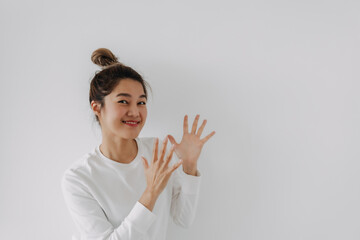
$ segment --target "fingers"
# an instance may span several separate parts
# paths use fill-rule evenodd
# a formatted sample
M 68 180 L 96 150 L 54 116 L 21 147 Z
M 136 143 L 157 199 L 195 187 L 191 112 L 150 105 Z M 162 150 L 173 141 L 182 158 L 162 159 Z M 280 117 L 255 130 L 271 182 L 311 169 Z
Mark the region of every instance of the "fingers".
M 172 173 L 173 172 L 182 164 L 183 160 L 181 159 L 176 163 L 170 168 L 169 168 L 168 172 L 169 170 L 169 173 Z
M 188 133 L 188 117 L 189 116 L 185 115 L 184 120 L 183 129 L 183 133 L 186 134 Z
M 162 145 L 161 154 L 159 160 L 162 161 L 163 161 L 164 156 L 166 151 L 167 141 L 168 143 L 168 137 L 166 136 L 164 140 Z
M 171 148 L 166 158 L 166 161 L 164 161 L 164 157 L 166 153 L 167 146 L 168 140 L 168 136 L 166 136 L 164 140 L 162 142 L 162 146 L 160 152 L 160 158 L 158 158 L 158 147 L 159 139 L 157 138 L 155 139 L 154 144 L 152 164 L 157 163 L 157 167 L 162 168 L 166 168 L 172 157 L 175 148 L 174 144 Z M 141 156 L 141 157 L 143 160 L 145 168 L 146 170 L 149 166 L 148 163 L 145 157 Z
M 159 140 L 157 137 L 154 142 L 153 153 L 152 160 L 151 164 L 154 164 L 157 159 L 158 155 L 158 144 Z
M 197 128 L 197 124 L 199 119 L 199 116 L 201 115 L 197 114 L 194 120 L 192 127 L 191 133 L 194 134 L 195 134 Z
M 203 119 L 203 122 L 199 129 L 198 130 L 197 134 L 195 134 L 199 137 L 200 137 L 207 122 L 206 118 L 204 121 Z
M 175 147 L 174 145 L 173 145 L 170 150 L 167 157 L 165 162 L 164 163 L 163 167 L 166 168 L 167 168 L 168 165 L 172 158 Z
M 208 135 L 202 139 L 201 138 L 201 142 L 204 144 L 215 134 L 215 131 L 212 132 Z
M 145 159 L 142 155 L 141 157 L 143 160 L 144 168 L 147 169 L 149 168 L 148 161 L 147 163 L 146 157 Z
M 176 145 L 177 143 L 173 136 L 172 135 L 168 135 L 168 138 L 171 144 Z

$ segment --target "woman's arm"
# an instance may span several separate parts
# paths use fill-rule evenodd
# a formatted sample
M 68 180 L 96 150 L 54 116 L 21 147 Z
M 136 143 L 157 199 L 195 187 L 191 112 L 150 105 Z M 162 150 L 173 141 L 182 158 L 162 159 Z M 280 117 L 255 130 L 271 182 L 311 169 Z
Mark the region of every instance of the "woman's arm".
M 215 130 L 202 139 L 200 138 L 207 121 L 205 119 L 197 131 L 197 127 L 198 121 L 200 116 L 198 114 L 195 118 L 190 133 L 188 127 L 188 116 L 184 115 L 183 132 L 183 136 L 180 143 L 177 143 L 173 136 L 169 135 L 169 139 L 175 149 L 176 156 L 183 160 L 183 168 L 180 170 L 175 172 L 171 207 L 171 214 L 175 223 L 186 228 L 190 226 L 195 218 L 195 214 L 199 197 L 200 179 L 200 174 L 197 168 L 197 163 L 202 149 L 204 145 L 215 133 Z
M 119 226 L 113 226 L 108 220 L 104 212 L 98 203 L 81 182 L 74 171 L 66 171 L 62 178 L 61 185 L 64 198 L 69 211 L 75 224 L 83 238 L 89 240 L 121 240 L 142 239 L 151 225 L 156 220 L 156 215 L 154 214 L 139 202 L 136 202 L 130 213 Z
M 171 208 L 170 212 L 173 220 L 176 224 L 184 228 L 189 228 L 193 223 L 195 219 L 199 197 L 200 186 L 201 180 L 201 175 L 199 171 L 196 172 L 196 176 L 190 175 L 184 172 L 180 167 L 178 170 L 174 172 L 174 178 L 172 190 L 172 195 Z
M 171 150 L 165 161 L 164 156 L 165 151 L 164 146 L 160 153 L 160 157 L 157 156 L 158 142 L 158 138 L 155 143 L 152 161 L 150 167 L 145 158 L 143 160 L 147 182 L 147 187 L 140 199 L 134 205 L 127 217 L 123 220 L 119 226 L 113 226 L 108 220 L 103 210 L 96 199 L 95 199 L 77 174 L 75 170 L 67 170 L 64 174 L 61 180 L 61 186 L 66 204 L 75 223 L 83 238 L 87 240 L 134 240 L 142 239 L 147 235 L 147 231 L 155 220 L 156 216 L 152 211 L 158 197 L 166 185 L 172 173 L 181 165 L 181 161 L 168 168 L 168 164 L 172 157 L 173 150 Z

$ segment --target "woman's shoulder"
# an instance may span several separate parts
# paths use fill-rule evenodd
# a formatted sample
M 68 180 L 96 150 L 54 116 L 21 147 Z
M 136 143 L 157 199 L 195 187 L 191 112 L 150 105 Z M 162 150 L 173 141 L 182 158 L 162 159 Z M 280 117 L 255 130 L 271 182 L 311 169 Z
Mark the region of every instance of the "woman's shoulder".
M 96 158 L 95 152 L 93 151 L 92 151 L 81 156 L 76 159 L 63 171 L 63 175 L 62 178 L 71 177 L 83 178 L 91 173 L 92 166 L 92 162 L 94 162 Z
M 70 196 L 75 194 L 79 195 L 84 193 L 85 194 L 89 194 L 89 187 L 92 181 L 91 172 L 91 167 L 88 161 L 94 156 L 90 153 L 88 153 L 78 158 L 74 161 L 64 170 L 60 179 L 60 183 L 64 196 Z

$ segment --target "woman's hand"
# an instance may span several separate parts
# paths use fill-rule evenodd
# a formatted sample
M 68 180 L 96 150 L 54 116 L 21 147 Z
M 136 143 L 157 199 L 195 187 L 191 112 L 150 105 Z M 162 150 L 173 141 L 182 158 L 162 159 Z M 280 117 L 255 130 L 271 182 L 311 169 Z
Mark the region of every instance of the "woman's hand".
M 172 173 L 182 164 L 182 159 L 169 168 L 168 165 L 172 157 L 174 151 L 174 147 L 171 148 L 165 160 L 164 161 L 164 157 L 166 152 L 166 147 L 168 140 L 167 136 L 163 141 L 162 148 L 160 153 L 160 157 L 158 157 L 158 143 L 159 141 L 157 137 L 155 140 L 151 164 L 150 167 L 146 158 L 142 157 L 145 170 L 147 185 L 146 191 L 150 192 L 156 198 L 158 197 L 165 187 Z
M 197 162 L 201 152 L 203 145 L 215 134 L 215 130 L 202 139 L 200 137 L 206 124 L 207 120 L 204 121 L 196 133 L 197 126 L 200 115 L 196 115 L 196 116 L 192 126 L 191 132 L 189 134 L 188 127 L 188 117 L 186 114 L 184 118 L 183 131 L 183 136 L 181 141 L 178 145 L 173 136 L 168 135 L 170 141 L 173 145 L 175 152 L 179 159 L 183 159 L 183 168 L 184 172 L 188 174 L 195 175 L 197 170 Z

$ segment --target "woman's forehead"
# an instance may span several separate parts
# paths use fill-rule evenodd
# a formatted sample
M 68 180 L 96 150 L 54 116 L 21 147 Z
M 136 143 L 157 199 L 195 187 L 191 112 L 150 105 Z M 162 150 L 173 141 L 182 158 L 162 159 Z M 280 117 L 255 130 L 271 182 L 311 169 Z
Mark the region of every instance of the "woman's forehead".
M 114 96 L 115 97 L 123 96 L 128 97 L 140 97 L 145 96 L 144 90 L 142 85 L 140 82 L 130 79 L 122 79 L 114 89 L 112 93 Z

